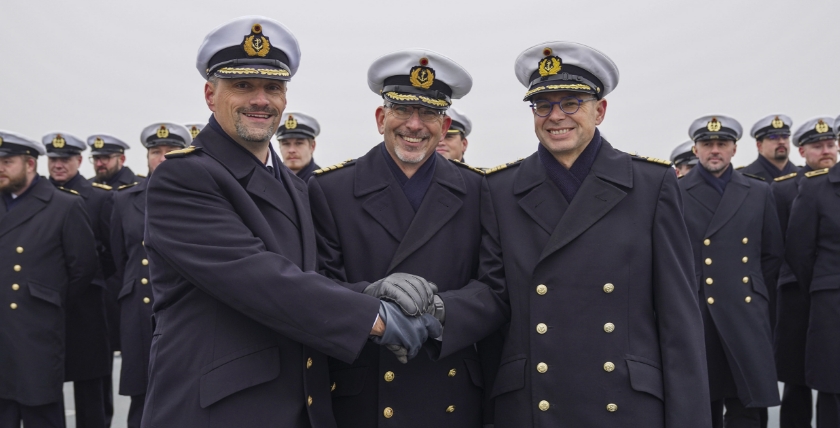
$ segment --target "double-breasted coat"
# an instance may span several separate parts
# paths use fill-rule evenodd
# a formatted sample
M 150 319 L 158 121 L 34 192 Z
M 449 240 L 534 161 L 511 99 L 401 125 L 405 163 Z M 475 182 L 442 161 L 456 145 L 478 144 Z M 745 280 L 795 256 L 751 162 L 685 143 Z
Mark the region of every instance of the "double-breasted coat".
M 766 168 L 759 155 L 757 159 L 745 167 L 739 167 L 738 171 L 760 177 L 764 179 L 768 183 L 772 182 L 777 175 L 786 175 L 798 171 L 799 167 L 788 161 L 783 170 L 776 172 L 775 176 L 770 173 Z M 768 167 L 770 166 L 767 160 Z
M 696 167 L 679 181 L 683 196 L 685 215 L 695 262 L 695 282 L 698 289 L 699 305 L 704 315 L 711 393 L 712 399 L 738 398 L 745 407 L 767 407 L 779 405 L 779 398 L 773 350 L 770 310 L 782 257 L 783 245 L 774 199 L 769 185 L 762 180 L 748 177 L 737 171 L 732 171 L 731 179 L 722 195 L 706 182 Z
M 465 328 L 464 318 L 474 318 L 477 312 L 473 308 L 495 297 L 486 287 L 464 288 L 476 276 L 481 235 L 479 198 L 482 173 L 462 164 L 452 163 L 436 153 L 434 175 L 417 212 L 413 209 L 386 161 L 381 148 L 378 144 L 365 155 L 328 172 L 317 174 L 309 181 L 310 200 L 318 237 L 319 265 L 324 274 L 343 283 L 351 289 L 361 293 L 369 283 L 395 272 L 416 274 L 436 284 L 446 307 L 446 324 L 443 343 L 437 343 L 440 352 L 422 353 L 404 365 L 386 348 L 368 344 L 357 361 L 350 364 L 337 360 L 330 361 L 331 378 L 336 387 L 333 393 L 333 407 L 339 427 L 481 427 L 483 380 L 480 360 L 474 344 L 493 330 L 482 332 L 480 328 Z M 503 320 L 502 313 L 472 322 L 498 326 Z
M 142 427 L 197 427 L 270 426 L 301 428 L 335 427 L 331 405 L 327 355 L 350 362 L 358 356 L 367 340 L 381 304 L 378 299 L 348 290 L 316 272 L 316 245 L 306 186 L 271 152 L 276 174 L 272 174 L 259 160 L 226 135 L 213 120 L 193 141 L 198 148 L 167 155 L 168 160 L 157 167 L 148 184 L 145 235 L 154 299 L 154 313 L 148 385 Z
M 15 401 L 26 406 L 37 406 L 62 401 L 62 387 L 65 376 L 65 311 L 69 301 L 82 294 L 90 285 L 98 269 L 95 238 L 81 197 L 55 188 L 46 177 L 41 177 L 10 211 L 0 200 L 0 303 L 0 398 Z
M 495 402 L 495 427 L 707 427 L 711 425 L 701 317 L 696 301 L 693 268 L 676 176 L 671 168 L 620 152 L 604 140 L 588 174 L 570 204 L 550 178 L 536 153 L 518 163 L 489 171 L 482 194 L 482 223 L 484 231 L 479 279 L 510 301 L 510 322 L 492 392 Z
M 840 169 L 835 165 L 828 172 L 804 178 L 801 183 L 798 195 L 793 204 L 786 236 L 786 258 L 810 302 L 809 323 L 807 332 L 805 354 L 805 378 L 807 386 L 825 393 L 840 394 L 840 373 L 835 362 L 840 361 L 840 341 L 837 337 L 837 327 L 840 322 L 840 217 Z

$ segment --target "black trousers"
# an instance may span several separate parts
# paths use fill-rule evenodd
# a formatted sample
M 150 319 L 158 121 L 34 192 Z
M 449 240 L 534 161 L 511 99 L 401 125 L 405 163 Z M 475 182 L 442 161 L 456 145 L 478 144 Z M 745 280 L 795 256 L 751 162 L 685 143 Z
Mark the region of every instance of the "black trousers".
M 26 428 L 65 428 L 65 422 L 64 407 L 62 402 L 57 402 L 39 406 L 26 406 L 11 400 L 0 399 L 0 428 L 20 428 L 21 420 Z
M 840 428 L 840 394 L 835 394 L 819 392 L 817 398 L 817 428 Z
M 726 398 L 717 400 L 711 402 L 712 422 L 713 428 L 761 428 L 761 420 L 760 415 L 762 408 L 745 408 L 738 398 Z M 724 405 L 727 409 L 724 415 Z
M 141 424 L 142 414 L 144 409 L 145 403 L 145 395 L 138 395 L 134 396 L 131 396 L 131 403 L 129 408 L 127 424 L 127 428 L 140 428 Z
M 811 389 L 807 386 L 785 383 L 780 411 L 780 428 L 812 428 L 811 422 L 813 415 L 813 399 Z
M 105 394 L 103 377 L 88 380 L 73 381 L 76 418 L 76 428 L 107 428 L 108 426 L 105 411 Z M 106 377 L 110 380 L 110 376 Z

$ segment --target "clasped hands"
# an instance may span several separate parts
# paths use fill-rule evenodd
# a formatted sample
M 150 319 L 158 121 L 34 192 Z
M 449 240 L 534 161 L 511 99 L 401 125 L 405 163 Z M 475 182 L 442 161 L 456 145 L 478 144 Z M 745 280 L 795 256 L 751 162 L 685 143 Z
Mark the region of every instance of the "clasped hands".
M 416 356 L 427 338 L 437 338 L 442 335 L 445 312 L 443 302 L 437 294 L 438 290 L 435 284 L 415 275 L 400 273 L 394 273 L 367 286 L 363 293 L 381 299 L 379 318 L 385 325 L 381 336 L 372 336 L 371 341 L 384 346 L 395 354 L 400 362 L 405 363 Z

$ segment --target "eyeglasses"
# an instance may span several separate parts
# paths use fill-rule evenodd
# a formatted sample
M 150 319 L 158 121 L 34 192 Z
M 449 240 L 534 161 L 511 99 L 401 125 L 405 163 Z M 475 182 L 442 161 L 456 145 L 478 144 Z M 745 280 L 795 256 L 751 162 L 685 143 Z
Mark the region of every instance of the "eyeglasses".
M 774 140 L 774 141 L 783 139 L 791 137 L 789 135 L 781 134 L 769 134 L 762 138 L 765 139 Z
M 534 101 L 530 106 L 536 115 L 540 117 L 546 117 L 551 114 L 554 105 L 558 105 L 561 111 L 566 114 L 569 115 L 576 113 L 584 102 L 597 100 L 597 98 L 582 99 L 572 96 L 562 98 L 559 102 L 552 102 L 544 100 Z
M 111 155 L 94 155 L 89 157 L 89 161 L 93 164 L 95 164 L 98 162 L 106 163 L 115 158 L 121 156 L 120 154 L 113 154 Z
M 388 108 L 392 115 L 401 120 L 409 120 L 414 113 L 416 111 L 421 121 L 426 122 L 435 122 L 445 114 L 445 110 L 440 110 L 424 107 L 411 106 L 396 104 L 388 104 L 384 107 Z

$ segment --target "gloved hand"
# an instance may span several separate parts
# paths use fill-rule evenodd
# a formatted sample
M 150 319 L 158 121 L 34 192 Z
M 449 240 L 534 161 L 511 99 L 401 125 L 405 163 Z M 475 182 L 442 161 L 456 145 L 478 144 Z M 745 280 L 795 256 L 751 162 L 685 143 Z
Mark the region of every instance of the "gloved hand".
M 406 315 L 414 317 L 433 312 L 433 297 L 438 290 L 435 284 L 415 275 L 400 273 L 394 273 L 367 286 L 364 290 L 364 294 L 395 303 Z
M 424 314 L 419 317 L 408 317 L 393 302 L 382 301 L 380 305 L 380 317 L 385 324 L 385 331 L 381 337 L 375 335 L 371 338 L 376 344 L 384 345 L 396 355 L 398 360 L 405 364 L 410 359 L 415 357 L 428 337 L 436 338 L 442 334 L 442 326 L 432 315 Z

